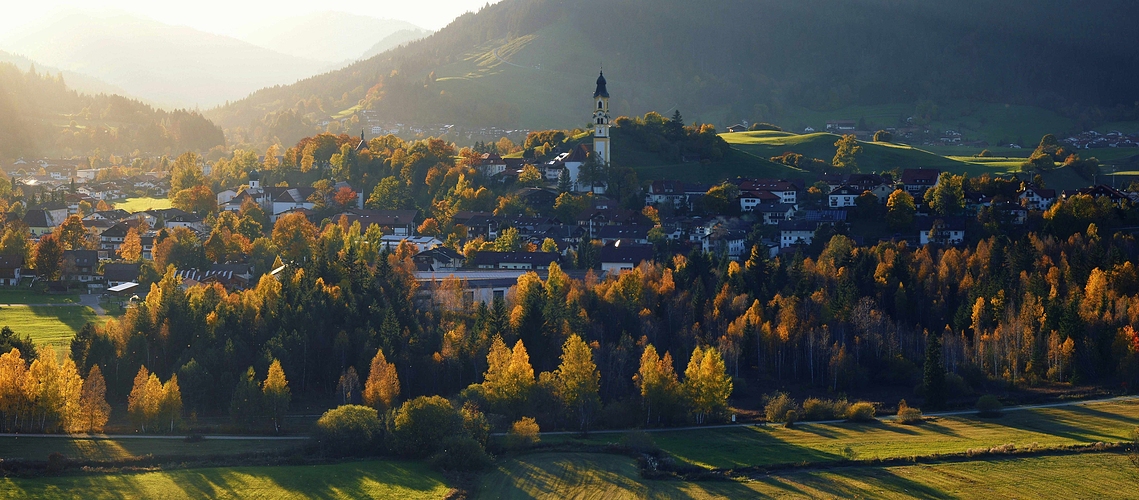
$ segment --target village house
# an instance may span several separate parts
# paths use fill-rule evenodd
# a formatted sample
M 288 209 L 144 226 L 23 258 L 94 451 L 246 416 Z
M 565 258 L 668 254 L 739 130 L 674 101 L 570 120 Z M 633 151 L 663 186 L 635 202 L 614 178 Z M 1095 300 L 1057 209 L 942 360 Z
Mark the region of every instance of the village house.
M 622 271 L 630 271 L 645 261 L 651 261 L 653 257 L 653 246 L 626 240 L 615 240 L 603 246 L 599 252 L 600 269 L 606 273 L 618 273 Z
M 914 197 L 916 201 L 920 201 L 923 197 L 926 190 L 936 186 L 939 182 L 940 170 L 936 169 L 904 169 L 901 178 L 903 189 Z
M 497 252 L 481 251 L 476 253 L 473 259 L 472 267 L 479 269 L 539 270 L 547 270 L 551 262 L 560 262 L 560 254 L 551 252 Z
M 24 264 L 24 260 L 23 256 L 15 255 L 0 255 L 0 285 L 5 286 L 17 286 L 21 278 Z
M 1023 206 L 1030 210 L 1046 210 L 1056 201 L 1056 193 L 1055 189 L 1044 189 L 1033 186 L 1029 186 L 1018 194 L 1018 198 Z
M 778 224 L 780 232 L 780 249 L 789 248 L 798 245 L 809 245 L 813 241 L 814 235 L 818 227 L 818 223 L 805 220 L 797 220 L 793 221 L 783 221 Z
M 919 232 L 919 243 L 924 246 L 933 243 L 941 245 L 957 245 L 963 243 L 965 239 L 966 224 L 964 218 L 956 217 L 927 217 L 918 217 L 916 222 Z

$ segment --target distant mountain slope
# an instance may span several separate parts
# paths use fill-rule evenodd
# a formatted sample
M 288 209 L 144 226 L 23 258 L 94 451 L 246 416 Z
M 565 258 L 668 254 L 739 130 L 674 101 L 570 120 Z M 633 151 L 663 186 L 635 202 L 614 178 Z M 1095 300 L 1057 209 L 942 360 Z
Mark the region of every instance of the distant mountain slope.
M 121 88 L 94 77 L 76 72 L 39 64 L 23 56 L 0 51 L 0 62 L 10 63 L 16 66 L 22 71 L 27 71 L 34 67 L 37 72 L 51 74 L 61 74 L 68 87 L 78 92 L 92 95 L 99 94 L 115 94 L 127 97 L 131 97 L 128 92 Z
M 398 32 L 405 31 L 419 32 L 424 30 L 408 22 L 339 12 L 322 12 L 265 23 L 258 23 L 237 37 L 250 43 L 282 53 L 306 59 L 334 63 L 356 60 L 364 52 L 386 38 Z M 386 48 L 400 45 L 396 43 Z
M 143 153 L 176 155 L 187 150 L 204 151 L 226 143 L 222 130 L 196 112 L 179 110 L 169 112 L 155 109 L 143 103 L 115 95 L 85 95 L 72 90 L 54 75 L 26 72 L 11 63 L 0 62 L 0 161 L 20 157 L 85 155 L 97 149 L 104 155 L 112 154 L 126 156 L 138 151 Z
M 85 13 L 71 13 L 52 18 L 0 40 L 0 48 L 20 54 L 48 65 L 93 76 L 124 89 L 130 94 L 170 107 L 208 107 L 244 97 L 258 88 L 291 83 L 329 68 L 327 64 L 282 54 L 234 39 L 120 14 L 101 16 Z
M 366 51 L 359 59 L 367 59 L 409 42 L 421 39 L 431 34 L 429 30 L 415 29 L 406 29 L 397 31 L 385 37 Z
M 277 123 L 318 122 L 354 107 L 372 109 L 384 121 L 535 128 L 580 126 L 589 113 L 582 113 L 599 66 L 604 64 L 616 115 L 681 109 L 689 120 L 725 124 L 745 119 L 779 122 L 800 110 L 825 111 L 870 104 L 906 103 L 912 115 L 918 102 L 960 101 L 1019 104 L 1057 111 L 1081 126 L 1105 120 L 1134 120 L 1139 113 L 1139 89 L 1131 83 L 1139 79 L 1139 33 L 1129 23 L 1139 17 L 1139 4 L 1128 0 L 1107 0 L 1091 3 L 1068 0 L 1035 0 L 930 2 L 923 0 L 730 0 L 715 2 L 688 2 L 681 0 L 506 0 L 460 18 L 430 37 L 333 72 L 286 86 L 265 89 L 207 114 L 224 127 L 259 127 L 269 135 Z

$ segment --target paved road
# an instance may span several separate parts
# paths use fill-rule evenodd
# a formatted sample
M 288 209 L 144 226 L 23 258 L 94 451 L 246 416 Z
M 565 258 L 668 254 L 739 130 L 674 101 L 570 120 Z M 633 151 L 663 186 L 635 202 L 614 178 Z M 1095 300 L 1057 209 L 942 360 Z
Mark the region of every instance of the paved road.
M 80 297 L 80 304 L 86 306 L 91 307 L 98 316 L 106 316 L 106 311 L 100 306 L 99 299 L 100 295 L 92 294 L 82 294 Z

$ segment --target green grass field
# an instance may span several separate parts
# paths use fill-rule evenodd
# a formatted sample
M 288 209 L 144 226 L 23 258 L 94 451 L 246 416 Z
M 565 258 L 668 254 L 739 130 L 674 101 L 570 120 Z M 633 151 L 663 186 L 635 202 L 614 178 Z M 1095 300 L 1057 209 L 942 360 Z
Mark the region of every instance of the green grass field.
M 69 351 L 70 341 L 79 330 L 88 322 L 103 322 L 106 318 L 101 318 L 88 306 L 37 306 L 13 305 L 11 306 L 0 306 L 0 326 L 7 326 L 20 335 L 30 335 L 37 346 L 52 344 L 58 353 L 66 356 Z
M 27 287 L 8 287 L 0 288 L 0 304 L 74 304 L 79 303 L 79 298 L 77 294 L 50 294 L 37 292 Z
M 492 499 L 533 498 L 576 498 L 580 499 L 639 498 L 946 498 L 1139 498 L 1139 470 L 1124 455 L 1109 453 L 1024 458 L 1013 460 L 981 460 L 966 462 L 886 467 L 855 467 L 776 473 L 749 480 L 694 482 L 642 480 L 633 459 L 614 455 L 541 453 L 526 455 L 507 461 L 485 477 L 478 497 Z
M 147 456 L 199 456 L 288 451 L 301 446 L 304 441 L 255 439 L 247 440 L 206 440 L 190 443 L 180 439 L 135 438 L 125 439 L 104 439 L 49 437 L 0 437 L 0 459 L 46 460 L 51 453 L 58 452 L 70 458 L 76 459 L 108 461 Z
M 1020 172 L 1020 167 L 1031 150 L 1001 150 L 995 153 L 1010 155 L 982 158 L 971 156 L 977 152 L 968 148 L 940 147 L 914 147 L 902 144 L 871 142 L 861 142 L 864 151 L 857 157 L 861 171 L 881 171 L 909 168 L 936 168 L 957 174 L 979 176 L 983 174 L 1006 175 Z M 736 149 L 759 158 L 769 158 L 790 151 L 829 162 L 833 158 L 836 148 L 834 144 L 838 139 L 837 134 L 819 133 L 799 135 L 783 132 L 762 131 L 721 134 L 724 139 Z M 1091 185 L 1090 181 L 1082 178 L 1067 168 L 1058 168 L 1043 174 L 1046 185 L 1058 189 L 1074 189 Z M 1116 151 L 1096 150 L 1119 155 Z M 777 176 L 787 175 L 776 172 Z
M 124 474 L 79 475 L 28 479 L 0 478 L 0 499 L 48 498 L 81 499 L 160 498 L 164 499 L 229 498 L 297 499 L 304 498 L 372 498 L 410 500 L 443 498 L 449 490 L 440 475 L 420 463 L 389 461 L 364 461 L 329 465 L 256 467 L 209 468 Z
M 902 457 L 964 452 L 974 448 L 988 448 L 1009 443 L 1022 447 L 1035 443 L 1040 446 L 1054 446 L 1087 443 L 1124 441 L 1139 424 L 1139 401 L 1128 401 L 1008 412 L 1000 418 L 984 419 L 973 416 L 942 417 L 919 425 L 903 425 L 890 422 L 804 425 L 789 429 L 779 426 L 747 427 L 652 433 L 652 437 L 658 446 L 680 460 L 705 468 L 730 468 L 787 463 L 836 461 L 843 459 L 843 449 L 849 446 L 861 459 Z M 587 442 L 600 443 L 619 440 L 619 435 L 593 435 Z M 560 436 L 550 436 L 543 441 L 574 440 Z
M 166 198 L 136 197 L 118 201 L 113 204 L 115 208 L 125 210 L 132 213 L 154 209 L 163 209 L 171 207 L 171 201 Z

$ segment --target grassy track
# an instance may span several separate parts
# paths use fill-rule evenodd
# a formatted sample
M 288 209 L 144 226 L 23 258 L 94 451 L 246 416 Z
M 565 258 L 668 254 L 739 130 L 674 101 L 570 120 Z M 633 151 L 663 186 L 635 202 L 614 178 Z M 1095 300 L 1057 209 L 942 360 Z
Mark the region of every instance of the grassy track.
M 366 461 L 330 465 L 258 467 L 207 468 L 118 475 L 106 474 L 51 477 L 28 479 L 0 478 L 0 499 L 46 498 L 79 499 L 160 498 L 165 499 L 198 498 L 253 498 L 276 499 L 311 498 L 382 498 L 406 500 L 442 498 L 448 490 L 441 476 L 420 463 L 389 461 Z
M 136 197 L 114 202 L 114 207 L 120 209 L 133 213 L 153 209 L 163 209 L 171 207 L 171 201 L 166 198 Z
M 835 461 L 843 458 L 843 449 L 849 446 L 861 459 L 902 457 L 961 452 L 976 448 L 986 448 L 1011 443 L 1021 447 L 1034 443 L 1045 446 L 1124 441 L 1139 424 L 1139 401 L 1118 402 L 1010 412 L 997 419 L 984 419 L 972 416 L 944 417 L 915 426 L 884 422 L 865 424 L 803 425 L 790 429 L 777 426 L 732 428 L 654 433 L 652 437 L 657 445 L 677 458 L 706 468 L 727 468 L 784 463 Z M 595 435 L 591 442 L 616 441 L 619 437 L 612 435 Z M 543 441 L 568 439 L 561 436 L 551 436 Z
M 109 461 L 147 456 L 201 456 L 286 451 L 300 446 L 304 442 L 285 440 L 206 440 L 190 443 L 177 439 L 111 439 L 11 437 L 0 437 L 0 459 L 46 460 L 51 453 L 59 452 L 72 459 Z
M 813 498 L 1108 498 L 1139 498 L 1139 472 L 1123 454 L 1102 453 L 1003 460 L 981 460 L 969 462 L 889 467 L 855 467 L 773 474 L 746 481 L 696 482 L 642 480 L 632 459 L 620 456 L 589 454 L 532 454 L 507 461 L 483 480 L 479 498 L 579 498 Z
M 0 307 L 0 326 L 8 326 L 19 335 L 30 335 L 36 345 L 52 344 L 57 352 L 66 355 L 69 351 L 70 341 L 79 330 L 90 321 L 103 322 L 89 306 L 31 306 L 15 305 Z

